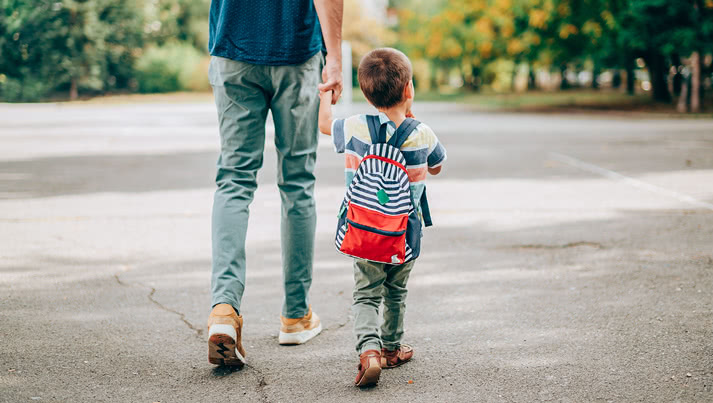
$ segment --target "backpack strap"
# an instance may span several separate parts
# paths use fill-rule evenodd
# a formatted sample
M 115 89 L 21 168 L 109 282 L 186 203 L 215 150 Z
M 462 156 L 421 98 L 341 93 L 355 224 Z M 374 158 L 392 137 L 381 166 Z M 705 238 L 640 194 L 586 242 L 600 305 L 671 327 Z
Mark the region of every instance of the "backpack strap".
M 397 129 L 393 136 L 389 139 L 388 144 L 400 149 L 404 143 L 410 135 L 418 126 L 421 122 L 417 120 L 410 118 L 406 118 Z
M 378 116 L 374 115 L 367 115 L 366 118 L 372 144 L 386 143 L 386 137 L 387 123 L 382 124 Z
M 424 224 L 425 228 L 426 227 L 432 226 L 432 220 L 426 194 L 426 189 L 424 189 L 420 200 L 419 203 L 421 207 L 421 213 L 423 218 Z

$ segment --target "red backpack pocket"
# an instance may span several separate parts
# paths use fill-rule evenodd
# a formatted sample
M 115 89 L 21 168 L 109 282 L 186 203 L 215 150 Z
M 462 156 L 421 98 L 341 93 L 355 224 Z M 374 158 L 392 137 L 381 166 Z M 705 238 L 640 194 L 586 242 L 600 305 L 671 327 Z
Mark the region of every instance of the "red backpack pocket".
M 408 223 L 408 214 L 387 215 L 349 202 L 346 220 L 346 232 L 339 251 L 346 254 L 374 261 L 395 264 L 400 264 L 404 262 L 406 253 L 406 231 Z

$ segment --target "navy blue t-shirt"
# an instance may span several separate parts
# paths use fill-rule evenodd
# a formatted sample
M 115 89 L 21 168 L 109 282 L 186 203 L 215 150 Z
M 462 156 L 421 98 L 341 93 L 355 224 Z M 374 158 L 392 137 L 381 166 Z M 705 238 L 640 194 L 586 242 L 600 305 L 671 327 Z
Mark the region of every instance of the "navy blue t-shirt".
M 303 63 L 322 49 L 322 34 L 316 11 L 312 0 L 212 0 L 210 11 L 210 26 L 209 49 L 211 55 L 262 65 L 291 65 Z

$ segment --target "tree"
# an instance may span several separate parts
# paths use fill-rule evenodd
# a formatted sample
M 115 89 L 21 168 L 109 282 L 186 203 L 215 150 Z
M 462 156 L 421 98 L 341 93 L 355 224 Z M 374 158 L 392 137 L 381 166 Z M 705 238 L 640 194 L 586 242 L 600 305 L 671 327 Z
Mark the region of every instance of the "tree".
M 133 60 L 143 44 L 143 19 L 136 0 L 0 0 L 0 52 L 0 94 L 6 100 L 37 100 L 58 89 L 67 89 L 72 99 L 78 96 L 80 89 L 103 91 L 126 87 L 133 74 Z

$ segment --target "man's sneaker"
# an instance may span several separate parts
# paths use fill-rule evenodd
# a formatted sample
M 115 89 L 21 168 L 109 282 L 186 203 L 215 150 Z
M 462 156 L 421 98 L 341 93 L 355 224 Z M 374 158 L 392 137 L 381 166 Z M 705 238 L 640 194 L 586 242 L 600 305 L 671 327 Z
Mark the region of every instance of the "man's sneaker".
M 309 311 L 304 317 L 295 319 L 287 318 L 281 316 L 281 326 L 279 334 L 279 344 L 286 345 L 293 345 L 302 344 L 308 341 L 320 333 L 322 329 L 321 323 L 319 317 L 313 312 L 309 306 Z
M 398 349 L 392 350 L 382 349 L 381 354 L 381 368 L 393 368 L 401 365 L 407 362 L 412 358 L 414 353 L 412 347 L 403 343 Z
M 242 367 L 245 363 L 245 352 L 241 343 L 242 316 L 237 315 L 233 307 L 228 304 L 218 304 L 213 309 L 208 319 L 209 337 L 208 343 L 209 351 L 209 362 L 215 365 L 237 366 Z
M 377 385 L 381 372 L 381 353 L 377 350 L 368 350 L 360 355 L 360 363 L 357 370 L 359 371 L 355 380 L 355 385 L 360 387 Z

